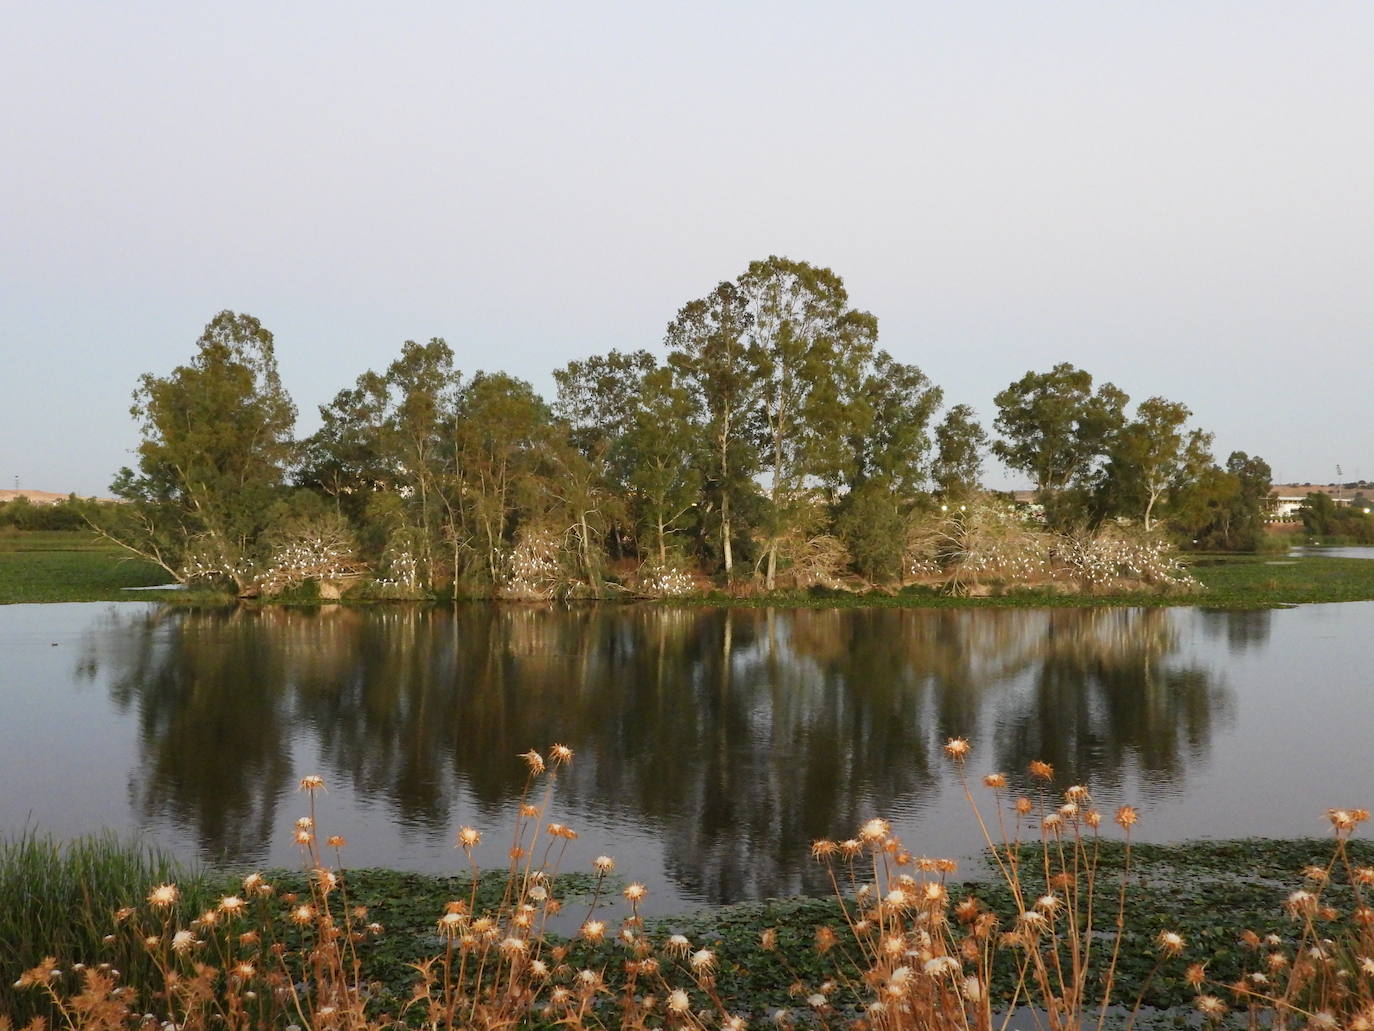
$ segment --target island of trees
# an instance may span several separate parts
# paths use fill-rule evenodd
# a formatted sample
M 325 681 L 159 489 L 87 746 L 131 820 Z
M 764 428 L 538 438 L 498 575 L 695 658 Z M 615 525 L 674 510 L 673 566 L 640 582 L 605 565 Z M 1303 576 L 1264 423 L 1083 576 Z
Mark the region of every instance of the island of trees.
M 1237 451 L 1219 463 L 1185 404 L 1154 396 L 1132 406 L 1126 392 L 1068 364 L 1025 374 L 996 395 L 990 436 L 968 404 L 950 404 L 922 371 L 879 348 L 877 318 L 851 306 L 842 279 L 827 268 L 771 256 L 682 307 L 668 325 L 661 349 L 591 355 L 555 370 L 556 397 L 546 401 L 525 381 L 500 371 L 461 373 L 445 340 L 407 341 L 386 369 L 365 371 L 320 409 L 321 429 L 304 440 L 294 437 L 296 410 L 278 375 L 272 334 L 252 316 L 223 311 L 207 325 L 188 364 L 139 379 L 132 411 L 141 428 L 137 467 L 121 469 L 111 488 L 125 502 L 92 515 L 100 533 L 164 567 L 178 582 L 215 584 L 244 595 L 318 589 L 375 597 L 662 597 L 712 589 L 891 588 L 916 583 L 965 592 L 1036 583 L 1088 590 L 1123 583 L 1187 587 L 1172 555 L 1175 547 L 1252 550 L 1260 539 L 1271 471 L 1262 459 Z M 1035 484 L 1035 505 L 981 489 L 984 454 L 990 453 Z

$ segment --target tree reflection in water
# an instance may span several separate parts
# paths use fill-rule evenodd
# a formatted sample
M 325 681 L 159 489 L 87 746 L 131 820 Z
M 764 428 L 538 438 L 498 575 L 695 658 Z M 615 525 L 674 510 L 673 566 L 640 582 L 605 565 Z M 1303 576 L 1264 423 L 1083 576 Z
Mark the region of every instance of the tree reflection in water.
M 1178 666 L 1172 616 L 1163 610 L 731 610 L 590 606 L 569 609 L 483 605 L 443 609 L 411 607 L 168 611 L 153 619 L 122 618 L 90 642 L 88 663 L 115 666 L 112 693 L 139 720 L 141 759 L 131 778 L 135 807 L 146 816 L 170 814 L 195 831 L 203 855 L 254 858 L 300 773 L 292 761 L 304 748 L 323 756 L 326 778 L 390 809 L 396 823 L 438 834 L 448 827 L 460 794 L 481 810 L 464 819 L 501 822 L 523 782 L 516 754 L 558 739 L 579 754 L 560 790 L 566 804 L 608 825 L 650 830 L 664 840 L 669 875 L 693 895 L 721 901 L 822 888 L 805 856 L 809 840 L 846 832 L 881 805 L 918 803 L 935 792 L 943 771 L 939 745 L 950 735 L 984 736 L 1009 771 L 1043 757 L 1074 778 L 1110 787 L 1131 764 L 1157 781 L 1179 778 L 1228 709 L 1229 695 L 1202 671 Z

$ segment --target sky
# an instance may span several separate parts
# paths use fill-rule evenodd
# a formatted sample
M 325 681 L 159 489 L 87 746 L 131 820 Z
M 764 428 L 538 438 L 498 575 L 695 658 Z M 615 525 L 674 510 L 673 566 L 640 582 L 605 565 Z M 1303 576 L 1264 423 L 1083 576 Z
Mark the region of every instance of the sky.
M 1374 6 L 1366 2 L 1102 2 L 582 3 L 50 2 L 0 6 L 0 486 L 101 494 L 140 440 L 128 407 L 139 376 L 188 362 L 202 327 L 222 308 L 255 314 L 275 335 L 279 369 L 309 434 L 319 407 L 366 369 L 384 369 L 407 339 L 446 338 L 464 371 L 505 369 L 552 397 L 554 368 L 609 348 L 663 350 L 663 330 L 678 308 L 771 253 L 830 267 L 844 278 L 853 304 L 879 317 L 880 345 L 992 422 L 994 394 L 1026 372 L 1070 361 L 1140 400 L 1157 394 L 1188 404 L 1224 459 L 1234 449 L 1264 456 L 1279 480 L 1374 479 L 1374 166 Z

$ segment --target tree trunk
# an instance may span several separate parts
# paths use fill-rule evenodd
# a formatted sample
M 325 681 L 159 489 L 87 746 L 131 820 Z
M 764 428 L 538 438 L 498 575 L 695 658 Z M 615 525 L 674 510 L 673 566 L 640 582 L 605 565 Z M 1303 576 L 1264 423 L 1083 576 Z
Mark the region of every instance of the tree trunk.
M 724 567 L 727 579 L 731 579 L 733 566 L 731 540 L 731 527 L 729 513 L 728 495 L 722 492 L 721 504 L 722 522 L 722 540 Z

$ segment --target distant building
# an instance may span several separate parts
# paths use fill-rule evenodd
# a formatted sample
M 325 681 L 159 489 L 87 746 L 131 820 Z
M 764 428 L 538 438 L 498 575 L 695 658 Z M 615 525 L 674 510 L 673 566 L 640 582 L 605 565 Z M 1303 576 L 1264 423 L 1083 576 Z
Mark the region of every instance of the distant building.
M 1291 522 L 1297 519 L 1299 511 L 1309 494 L 1326 494 L 1336 506 L 1349 506 L 1355 496 L 1361 492 L 1361 487 L 1356 487 L 1332 484 L 1323 485 L 1313 484 L 1276 484 L 1271 487 L 1268 519 L 1275 522 Z

